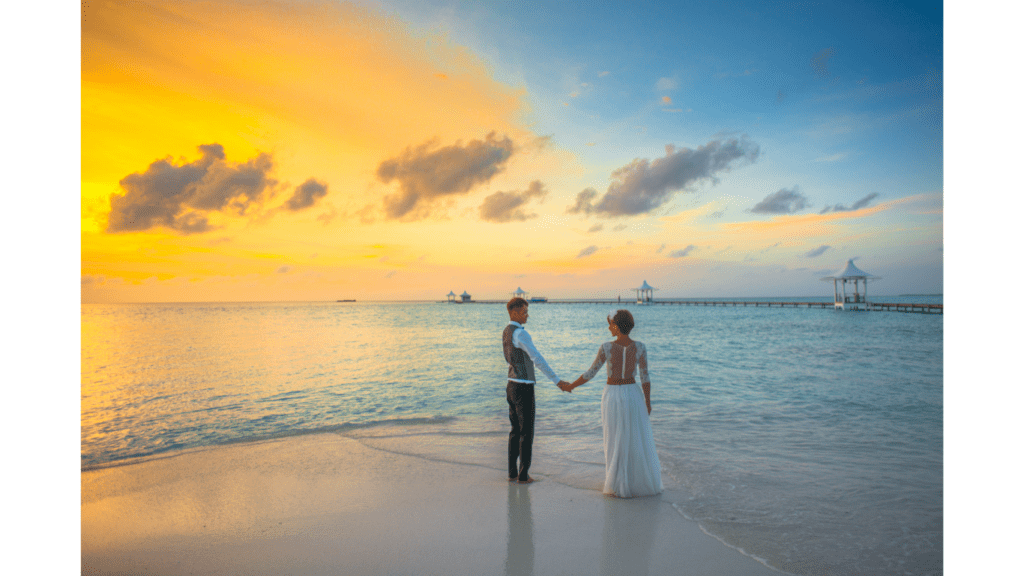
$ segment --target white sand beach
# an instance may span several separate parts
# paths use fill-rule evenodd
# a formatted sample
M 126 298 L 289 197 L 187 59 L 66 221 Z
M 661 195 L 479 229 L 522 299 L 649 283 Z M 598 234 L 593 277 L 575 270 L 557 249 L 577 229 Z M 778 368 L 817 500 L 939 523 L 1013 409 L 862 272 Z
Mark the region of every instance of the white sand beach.
M 500 470 L 396 454 L 370 448 L 353 439 L 333 434 L 322 434 L 219 447 L 82 473 L 82 574 L 474 574 L 683 574 L 734 576 L 768 575 L 778 573 L 707 535 L 658 497 L 622 500 L 545 479 L 542 470 L 535 470 L 533 485 L 508 484 Z

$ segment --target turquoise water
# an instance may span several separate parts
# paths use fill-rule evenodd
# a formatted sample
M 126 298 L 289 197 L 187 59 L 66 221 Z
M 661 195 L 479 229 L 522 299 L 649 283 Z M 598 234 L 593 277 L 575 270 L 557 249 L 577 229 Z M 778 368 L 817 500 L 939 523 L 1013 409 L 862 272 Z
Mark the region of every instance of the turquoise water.
M 662 498 L 709 533 L 776 568 L 795 574 L 942 574 L 943 318 L 938 315 L 798 309 L 627 305 L 638 321 L 632 336 L 648 345 L 653 386 L 652 423 L 667 486 Z M 342 433 L 379 448 L 490 467 L 504 475 L 504 441 L 508 428 L 503 359 L 499 339 L 508 318 L 503 306 L 490 304 L 386 303 L 264 303 L 236 304 L 82 305 L 82 468 L 106 466 L 189 448 L 304 433 Z M 567 395 L 546 381 L 539 384 L 535 474 L 582 488 L 599 490 L 604 477 L 599 411 L 601 386 L 596 380 Z M 561 378 L 571 381 L 588 368 L 607 333 L 607 304 L 533 304 L 527 326 L 540 350 Z M 941 303 L 941 297 L 871 299 Z

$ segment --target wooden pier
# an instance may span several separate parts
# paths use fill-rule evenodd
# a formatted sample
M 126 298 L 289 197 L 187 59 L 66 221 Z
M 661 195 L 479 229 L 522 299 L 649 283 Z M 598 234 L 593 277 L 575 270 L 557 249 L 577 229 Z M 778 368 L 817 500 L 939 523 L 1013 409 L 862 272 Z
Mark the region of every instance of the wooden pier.
M 618 306 L 627 305 L 631 306 L 644 305 L 675 305 L 725 307 L 804 308 L 834 309 L 834 302 L 744 301 L 695 300 L 691 299 L 670 299 L 652 300 L 639 304 L 632 300 L 625 301 L 611 300 L 550 300 L 540 304 L 594 304 Z M 943 314 L 943 304 L 887 303 L 881 303 L 873 302 L 868 304 L 870 311 L 894 311 L 908 313 Z M 470 303 L 489 304 L 504 304 L 508 301 L 492 300 L 478 300 Z
M 661 300 L 648 302 L 644 305 L 654 304 L 677 305 L 710 306 L 730 306 L 734 307 L 741 306 L 746 307 L 750 306 L 754 307 L 801 308 L 799 307 L 816 308 L 829 308 L 835 306 L 831 303 L 825 302 L 780 302 L 748 301 L 726 301 L 704 300 Z
M 871 310 L 878 311 L 893 311 L 909 313 L 934 313 L 943 314 L 943 304 L 924 304 L 902 303 L 869 303 Z

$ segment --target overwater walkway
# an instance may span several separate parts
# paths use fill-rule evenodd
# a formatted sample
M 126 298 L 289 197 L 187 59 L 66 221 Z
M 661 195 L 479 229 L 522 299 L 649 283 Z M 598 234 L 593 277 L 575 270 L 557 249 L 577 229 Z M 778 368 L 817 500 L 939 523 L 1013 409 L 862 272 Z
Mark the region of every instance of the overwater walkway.
M 736 301 L 685 299 L 662 299 L 646 301 L 642 303 L 632 300 L 625 301 L 613 300 L 584 300 L 555 299 L 539 302 L 531 302 L 531 304 L 592 304 L 615 305 L 671 305 L 741 307 L 794 308 L 810 308 L 833 309 L 836 305 L 832 302 L 752 301 Z M 943 304 L 900 303 L 872 302 L 866 304 L 869 311 L 892 311 L 909 313 L 943 314 Z M 507 304 L 506 300 L 475 300 L 467 303 L 496 304 Z M 465 304 L 454 300 L 450 302 L 441 301 L 438 303 Z

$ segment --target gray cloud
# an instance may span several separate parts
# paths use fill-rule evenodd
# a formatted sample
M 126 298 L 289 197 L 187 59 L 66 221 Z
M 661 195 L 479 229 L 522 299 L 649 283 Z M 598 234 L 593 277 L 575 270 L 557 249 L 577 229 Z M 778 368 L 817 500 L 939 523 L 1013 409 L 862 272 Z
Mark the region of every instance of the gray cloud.
M 662 244 L 656 251 L 656 253 L 661 253 L 664 249 L 666 246 L 666 244 Z
M 708 218 L 712 218 L 716 219 L 724 217 L 725 211 L 723 210 L 719 211 L 718 211 L 708 214 Z
M 799 187 L 795 186 L 790 190 L 786 189 L 782 189 L 768 196 L 748 211 L 750 212 L 764 214 L 790 214 L 807 207 L 807 198 L 799 192 Z
M 325 212 L 318 215 L 316 219 L 324 225 L 328 225 L 334 218 L 338 216 L 338 212 L 333 208 L 329 209 L 331 210 Z
M 624 224 L 620 224 L 615 226 L 612 230 L 615 231 L 620 231 L 625 230 L 629 226 Z
M 828 60 L 834 55 L 835 51 L 832 47 L 830 47 L 823 50 L 817 54 L 811 59 L 810 64 L 815 74 L 820 77 L 829 77 L 828 66 Z
M 277 269 L 277 273 L 282 274 L 283 274 L 287 273 L 291 271 L 291 267 L 287 265 L 283 265 Z
M 600 231 L 604 228 L 603 224 L 594 224 L 589 230 L 588 228 L 588 233 L 592 233 Z
M 580 258 L 585 257 L 591 255 L 597 251 L 598 247 L 594 245 L 589 246 L 589 247 L 582 249 L 576 257 L 576 258 Z
M 693 250 L 697 247 L 693 245 L 688 245 L 687 247 L 681 250 L 677 250 L 670 253 L 668 257 L 676 258 L 680 258 L 685 257 Z
M 577 194 L 575 204 L 567 209 L 568 213 L 583 213 L 590 214 L 593 210 L 591 204 L 593 199 L 598 196 L 598 192 L 593 187 L 589 187 Z
M 417 207 L 424 208 L 437 198 L 468 193 L 474 186 L 485 183 L 503 170 L 504 165 L 515 150 L 512 140 L 506 137 L 498 139 L 493 131 L 483 140 L 473 140 L 464 145 L 460 143 L 436 149 L 433 140 L 414 148 L 408 148 L 398 157 L 386 160 L 377 167 L 377 178 L 386 184 L 396 179 L 400 185 L 400 193 L 384 197 L 384 210 L 387 218 L 394 219 L 409 215 Z
M 316 201 L 326 195 L 327 191 L 327 185 L 311 178 L 304 183 L 296 188 L 291 198 L 285 203 L 285 207 L 289 210 L 295 211 L 303 209 L 314 205 Z
M 518 192 L 497 192 L 486 197 L 480 208 L 481 219 L 488 221 L 497 222 L 524 221 L 537 216 L 537 214 L 526 214 L 521 208 L 532 198 L 544 198 L 548 192 L 540 181 L 534 180 L 526 191 Z
M 691 188 L 699 182 L 707 180 L 717 184 L 716 174 L 729 171 L 733 166 L 744 161 L 748 163 L 755 162 L 759 155 L 759 147 L 745 139 L 733 138 L 725 141 L 713 140 L 695 150 L 684 148 L 677 150 L 671 145 L 666 146 L 666 156 L 654 160 L 638 159 L 614 171 L 611 176 L 612 181 L 603 197 L 594 203 L 597 193 L 593 188 L 588 188 L 577 195 L 575 205 L 566 209 L 569 214 L 594 214 L 607 217 L 642 214 L 651 212 L 669 201 L 675 192 Z
M 244 163 L 232 164 L 226 162 L 223 146 L 217 143 L 198 146 L 203 157 L 191 163 L 175 165 L 169 157 L 152 163 L 145 172 L 129 174 L 119 182 L 124 193 L 111 195 L 111 207 L 106 231 L 111 233 L 146 230 L 158 226 L 164 226 L 186 234 L 204 232 L 211 229 L 204 212 L 224 210 L 244 214 L 249 207 L 262 201 L 265 192 L 272 189 L 277 182 L 268 176 L 274 164 L 268 154 L 262 153 Z
M 358 216 L 361 223 L 366 224 L 370 224 L 376 221 L 375 215 L 376 211 L 376 207 L 373 205 L 367 205 L 362 208 L 354 212 L 354 215 Z
M 872 193 L 862 198 L 849 207 L 841 204 L 837 204 L 833 206 L 827 206 L 821 210 L 820 214 L 824 214 L 828 212 L 836 212 L 853 211 L 868 206 L 872 200 L 878 196 L 878 193 Z
M 823 253 L 832 247 L 828 245 L 823 245 L 804 254 L 804 257 L 809 258 L 814 258 L 819 256 L 823 254 Z

